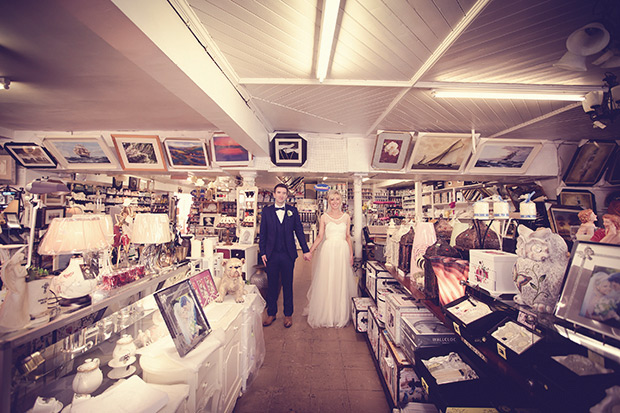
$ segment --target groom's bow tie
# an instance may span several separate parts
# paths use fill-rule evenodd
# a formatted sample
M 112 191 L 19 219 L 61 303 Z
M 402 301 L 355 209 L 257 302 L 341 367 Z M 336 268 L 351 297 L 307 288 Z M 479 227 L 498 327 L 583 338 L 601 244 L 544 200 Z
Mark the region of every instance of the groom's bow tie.
M 285 209 L 285 207 L 275 207 L 276 212 L 277 211 L 280 210 L 284 211 Z

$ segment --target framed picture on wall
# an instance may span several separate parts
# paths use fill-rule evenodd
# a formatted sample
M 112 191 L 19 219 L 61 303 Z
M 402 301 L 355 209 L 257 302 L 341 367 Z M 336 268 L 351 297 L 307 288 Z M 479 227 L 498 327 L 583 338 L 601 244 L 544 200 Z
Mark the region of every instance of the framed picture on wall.
M 591 209 L 596 212 L 595 198 L 593 193 L 583 190 L 575 190 L 565 189 L 560 193 L 559 198 L 560 204 L 564 206 L 578 207 L 584 209 Z
M 94 169 L 101 170 L 118 169 L 119 165 L 113 152 L 107 145 L 102 137 L 75 137 L 52 137 L 44 139 L 43 143 L 55 157 L 63 168 L 70 169 Z
M 0 183 L 10 184 L 15 183 L 16 179 L 16 164 L 14 159 L 9 155 L 0 155 Z
M 252 154 L 228 135 L 220 133 L 213 134 L 211 141 L 211 151 L 213 162 L 221 167 L 234 166 L 240 167 L 249 165 L 252 159 Z
M 167 170 L 161 143 L 157 135 L 111 135 L 123 170 L 148 171 L 163 171 Z
M 207 337 L 211 330 L 210 325 L 204 313 L 199 300 L 191 286 L 189 280 L 185 280 L 169 287 L 158 291 L 153 294 L 180 357 L 184 357 L 188 353 Z
M 551 225 L 553 231 L 561 236 L 567 243 L 570 247 L 573 241 L 573 237 L 581 223 L 578 217 L 578 214 L 583 208 L 552 205 L 549 209 L 549 217 Z
M 611 159 L 610 159 L 606 177 L 606 181 L 611 184 L 616 185 L 620 185 L 620 147 L 617 147 L 614 154 Z
M 41 196 L 41 200 L 44 205 L 49 207 L 52 206 L 63 206 L 65 205 L 66 195 L 64 194 L 58 194 L 51 193 L 47 194 L 42 194 Z
M 494 174 L 520 174 L 525 173 L 542 147 L 542 143 L 538 141 L 534 141 L 499 139 L 489 139 L 481 142 L 475 154 L 473 154 L 467 169 L 467 173 Z
M 595 184 L 600 180 L 608 161 L 614 153 L 617 146 L 614 141 L 602 141 L 590 140 L 577 149 L 563 178 L 565 184 L 569 186 L 590 186 Z
M 371 166 L 376 169 L 385 170 L 401 170 L 405 165 L 406 159 L 414 142 L 414 132 L 396 132 L 380 131 L 377 135 L 374 148 Z
M 43 218 L 42 227 L 45 228 L 50 224 L 53 219 L 58 218 L 64 217 L 65 209 L 64 207 L 45 207 L 43 211 Z
M 297 133 L 276 133 L 270 142 L 270 152 L 272 163 L 278 166 L 293 166 L 300 167 L 306 162 L 307 156 L 307 141 Z
M 165 138 L 164 145 L 167 154 L 170 167 L 174 169 L 210 169 L 208 152 L 205 142 L 200 139 L 180 138 Z
M 472 134 L 446 133 L 435 133 L 419 132 L 415 144 L 408 166 L 407 171 L 434 172 L 432 171 L 445 172 L 450 171 L 455 172 L 459 172 L 463 170 L 471 153 L 472 143 Z
M 4 144 L 5 150 L 22 166 L 26 168 L 56 168 L 57 162 L 47 149 L 35 143 L 13 142 L 8 142 Z
M 129 177 L 128 180 L 128 189 L 132 191 L 138 191 L 139 189 L 140 183 L 140 179 L 136 177 Z

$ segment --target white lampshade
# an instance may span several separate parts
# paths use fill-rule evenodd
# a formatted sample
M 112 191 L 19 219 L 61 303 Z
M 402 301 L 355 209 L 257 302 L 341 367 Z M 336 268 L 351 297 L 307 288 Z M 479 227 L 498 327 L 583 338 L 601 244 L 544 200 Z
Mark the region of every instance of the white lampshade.
M 111 216 L 106 214 L 107 215 L 96 215 L 99 219 L 99 223 L 104 234 L 106 238 L 112 246 L 114 239 L 114 227 L 113 220 Z
M 171 236 L 169 226 L 169 219 L 167 214 L 141 213 L 136 215 L 134 219 L 133 230 L 131 238 L 131 243 L 144 244 L 156 244 L 171 242 Z
M 77 215 L 69 218 L 57 218 L 53 219 L 38 249 L 38 253 L 42 255 L 55 255 L 99 251 L 110 247 L 111 243 L 104 233 L 98 217 L 94 215 Z
M 582 105 L 584 112 L 588 113 L 594 111 L 594 108 L 600 106 L 602 103 L 604 92 L 602 91 L 591 91 L 593 92 L 588 92 L 585 96 L 584 100 L 582 101 Z
M 561 69 L 575 71 L 587 71 L 586 62 L 586 57 L 574 54 L 569 51 L 565 53 L 561 59 L 556 63 L 553 66 Z
M 567 49 L 574 54 L 581 56 L 589 56 L 597 53 L 601 51 L 609 44 L 610 38 L 610 34 L 602 24 L 597 22 L 590 23 L 575 31 L 567 38 L 566 45 Z
M 603 68 L 616 68 L 620 67 L 620 56 L 614 55 L 603 63 L 601 66 Z

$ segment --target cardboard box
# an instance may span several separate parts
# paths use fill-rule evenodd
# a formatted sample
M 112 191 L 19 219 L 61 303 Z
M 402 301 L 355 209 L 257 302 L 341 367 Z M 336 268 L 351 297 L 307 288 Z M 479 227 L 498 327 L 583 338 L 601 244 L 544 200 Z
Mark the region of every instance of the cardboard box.
M 468 282 L 485 290 L 490 294 L 496 296 L 503 294 L 517 294 L 518 290 L 513 280 L 513 269 L 518 255 L 498 250 L 492 250 L 472 249 L 470 252 L 470 260 Z
M 418 319 L 408 317 L 403 319 L 402 327 L 403 339 L 403 348 L 406 346 L 418 348 L 436 346 L 453 343 L 459 340 L 458 336 L 448 327 L 435 317 Z
M 385 323 L 387 315 L 387 311 L 386 300 L 388 294 L 397 293 L 405 294 L 406 290 L 399 284 L 388 284 L 390 285 L 380 287 L 377 291 L 377 296 L 376 300 L 377 310 L 378 319 L 383 323 Z
M 391 293 L 386 295 L 386 310 L 387 312 L 385 322 L 387 331 L 397 346 L 401 346 L 401 324 L 403 318 L 411 316 L 419 318 L 425 317 L 430 318 L 434 317 L 433 315 L 423 303 L 407 294 L 397 293 Z
M 376 294 L 377 288 L 384 287 L 391 284 L 397 284 L 398 282 L 379 262 L 375 261 L 368 261 L 366 265 L 366 289 L 369 295 L 373 300 L 377 300 Z
M 374 305 L 374 301 L 369 297 L 352 297 L 352 313 L 351 313 L 354 326 L 357 332 L 363 333 L 367 331 L 368 325 L 368 307 Z
M 372 306 L 368 308 L 368 327 L 367 332 L 368 340 L 372 349 L 372 353 L 375 360 L 378 360 L 379 354 L 379 338 L 380 334 L 385 328 L 384 323 L 378 320 L 377 315 L 377 306 Z

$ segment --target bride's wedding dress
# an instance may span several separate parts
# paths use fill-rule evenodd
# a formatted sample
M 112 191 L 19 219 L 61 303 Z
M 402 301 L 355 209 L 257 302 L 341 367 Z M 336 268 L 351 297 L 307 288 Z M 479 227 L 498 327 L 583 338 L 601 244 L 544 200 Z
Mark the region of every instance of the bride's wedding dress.
M 312 281 L 308 294 L 308 306 L 305 312 L 308 316 L 308 324 L 313 327 L 345 327 L 351 318 L 352 297 L 356 296 L 357 288 L 356 281 L 350 262 L 350 249 L 345 237 L 348 230 L 348 215 L 344 214 L 338 219 L 334 219 L 326 214 L 325 236 L 313 261 Z

